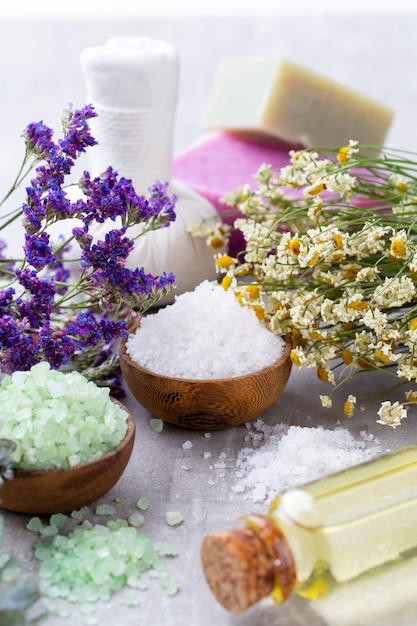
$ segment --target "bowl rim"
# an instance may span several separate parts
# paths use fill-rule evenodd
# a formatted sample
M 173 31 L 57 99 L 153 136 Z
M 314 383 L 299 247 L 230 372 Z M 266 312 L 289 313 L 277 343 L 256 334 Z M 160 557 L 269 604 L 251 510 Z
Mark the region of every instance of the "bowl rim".
M 85 468 L 90 468 L 101 464 L 104 459 L 107 460 L 117 456 L 129 443 L 135 435 L 136 425 L 133 416 L 127 407 L 121 402 L 113 397 L 109 399 L 122 408 L 127 414 L 126 422 L 127 426 L 125 435 L 119 444 L 111 450 L 97 458 L 71 467 L 36 469 L 38 468 L 20 468 L 12 469 L 13 473 L 13 477 L 20 478 L 33 477 L 42 475 L 61 474 L 67 474 L 76 473 Z
M 281 337 L 285 343 L 283 350 L 278 359 L 269 365 L 261 369 L 245 374 L 237 376 L 224 378 L 185 378 L 175 377 L 152 371 L 134 361 L 128 353 L 126 347 L 126 337 L 121 340 L 119 348 L 119 360 L 124 359 L 130 365 L 136 369 L 150 376 L 161 378 L 170 381 L 175 381 L 183 383 L 213 384 L 227 380 L 234 381 L 239 381 L 247 379 L 251 377 L 265 374 L 280 367 L 289 360 L 292 348 L 292 341 L 290 336 L 287 334 Z M 128 330 L 129 334 L 134 333 L 140 325 L 140 322 Z

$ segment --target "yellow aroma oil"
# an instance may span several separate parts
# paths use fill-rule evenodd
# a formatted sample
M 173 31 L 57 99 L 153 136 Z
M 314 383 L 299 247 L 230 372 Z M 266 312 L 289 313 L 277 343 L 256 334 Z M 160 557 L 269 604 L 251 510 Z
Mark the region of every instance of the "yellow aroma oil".
M 202 544 L 202 562 L 207 581 L 220 603 L 233 613 L 239 613 L 264 597 L 271 596 L 278 604 L 294 593 L 313 600 L 331 593 L 333 589 L 377 572 L 400 561 L 417 555 L 417 445 L 375 459 L 283 493 L 275 498 L 266 516 L 251 514 L 242 517 L 241 527 L 228 531 L 207 535 Z

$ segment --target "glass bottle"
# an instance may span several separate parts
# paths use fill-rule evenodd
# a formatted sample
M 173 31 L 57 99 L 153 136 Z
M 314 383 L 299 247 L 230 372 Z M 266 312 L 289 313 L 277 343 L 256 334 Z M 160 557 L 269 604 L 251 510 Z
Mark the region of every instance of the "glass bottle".
M 380 457 L 280 494 L 273 501 L 267 515 L 251 514 L 242 517 L 240 525 L 232 530 L 209 534 L 203 540 L 201 553 L 204 572 L 209 586 L 220 603 L 232 613 L 240 613 L 269 595 L 277 605 L 295 593 L 308 599 L 319 599 L 337 589 L 385 571 L 392 566 L 417 555 L 417 446 L 412 446 Z

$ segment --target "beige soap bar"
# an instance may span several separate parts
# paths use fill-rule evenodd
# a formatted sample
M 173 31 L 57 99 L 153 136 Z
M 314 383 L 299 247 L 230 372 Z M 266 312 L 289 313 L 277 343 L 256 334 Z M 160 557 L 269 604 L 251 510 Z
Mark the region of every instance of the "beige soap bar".
M 393 117 L 393 111 L 389 108 L 311 71 L 289 61 L 257 58 L 224 60 L 219 66 L 202 121 L 204 129 L 228 131 L 247 135 L 262 136 L 267 140 L 280 140 L 293 145 L 301 145 L 308 148 L 336 148 L 345 144 L 351 139 L 364 144 L 383 145 Z

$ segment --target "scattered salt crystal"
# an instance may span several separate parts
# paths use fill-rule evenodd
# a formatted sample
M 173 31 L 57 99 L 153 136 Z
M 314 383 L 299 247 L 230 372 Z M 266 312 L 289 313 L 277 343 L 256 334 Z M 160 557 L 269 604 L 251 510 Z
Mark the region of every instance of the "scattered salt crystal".
M 188 440 L 182 444 L 182 448 L 185 450 L 187 449 L 191 449 L 193 445 L 191 441 Z
M 203 456 L 204 456 L 205 459 L 211 458 L 212 457 L 212 453 L 209 451 L 205 451 Z
M 172 511 L 168 511 L 165 515 L 166 523 L 170 526 L 175 526 L 180 524 L 183 522 L 184 518 L 182 514 L 178 512 Z
M 204 432 L 204 436 L 205 438 L 209 438 L 211 437 L 211 433 L 210 432 L 206 432 L 205 434 Z
M 55 514 L 51 515 L 50 520 L 50 524 L 57 527 L 63 526 L 67 521 L 68 520 L 68 516 L 64 514 L 58 513 L 59 514 Z
M 43 525 L 39 517 L 32 517 L 28 522 L 26 526 L 26 529 L 32 532 L 38 533 L 42 529 Z
M 131 526 L 138 527 L 144 524 L 145 519 L 143 515 L 141 513 L 137 512 L 130 515 L 129 516 L 127 521 Z
M 150 425 L 153 430 L 158 433 L 160 433 L 163 429 L 163 420 L 156 418 L 152 418 L 150 421 Z
M 101 504 L 97 506 L 95 513 L 100 516 L 112 516 L 115 514 L 116 510 L 114 506 L 107 504 Z
M 192 292 L 186 292 L 176 297 L 173 304 L 161 309 L 157 313 L 143 317 L 140 326 L 127 340 L 126 349 L 132 359 L 142 366 L 156 373 L 179 378 L 202 379 L 229 378 L 248 374 L 269 366 L 281 356 L 285 344 L 282 338 L 271 333 L 249 308 L 240 305 L 233 293 L 225 290 L 219 285 L 205 280 Z
M 249 438 L 253 440 L 256 447 L 245 447 L 238 454 L 236 461 L 237 470 L 236 475 L 238 479 L 232 490 L 237 493 L 245 491 L 254 502 L 264 502 L 269 504 L 277 493 L 368 460 L 382 453 L 382 449 L 377 439 L 362 432 L 358 441 L 346 429 L 338 427 L 333 430 L 327 430 L 322 427 L 314 427 L 288 426 L 284 424 L 278 424 L 272 427 L 265 424 L 259 419 L 253 426 L 247 425 Z M 258 442 L 261 434 L 262 443 Z
M 141 498 L 136 504 L 136 506 L 139 510 L 146 511 L 149 507 L 149 502 L 147 498 Z

